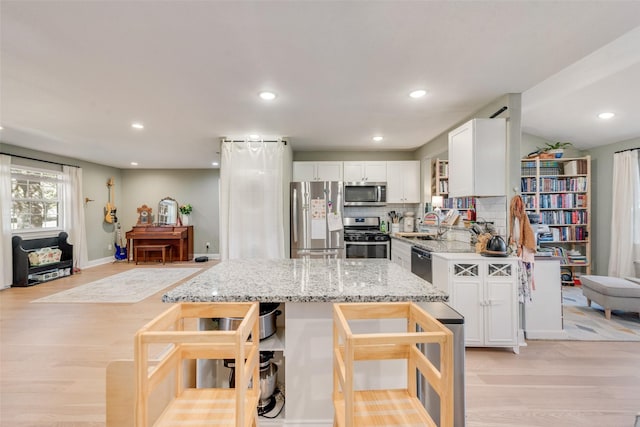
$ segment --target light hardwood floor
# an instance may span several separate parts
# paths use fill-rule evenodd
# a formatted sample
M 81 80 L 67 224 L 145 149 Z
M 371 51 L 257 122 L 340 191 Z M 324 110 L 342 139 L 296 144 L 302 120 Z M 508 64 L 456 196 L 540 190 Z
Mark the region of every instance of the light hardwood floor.
M 85 270 L 80 274 L 27 288 L 11 288 L 0 292 L 0 427 L 46 426 L 105 426 L 105 369 L 109 360 L 133 358 L 133 337 L 136 330 L 167 307 L 159 299 L 168 288 L 136 304 L 84 304 L 30 303 L 35 299 L 99 279 L 137 266 L 119 262 Z M 633 427 L 636 412 L 640 412 L 640 343 L 622 343 L 550 341 L 530 341 L 518 356 L 506 350 L 468 349 L 466 353 L 467 411 L 467 426 L 622 427 Z M 165 268 L 191 266 L 212 267 L 212 261 L 205 264 L 191 263 L 174 263 Z M 138 268 L 159 266 L 149 264 Z

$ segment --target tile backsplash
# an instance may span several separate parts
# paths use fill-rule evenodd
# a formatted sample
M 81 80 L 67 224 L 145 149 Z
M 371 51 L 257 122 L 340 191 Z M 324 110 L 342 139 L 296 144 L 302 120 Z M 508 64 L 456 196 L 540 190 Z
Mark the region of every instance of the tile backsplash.
M 499 234 L 506 238 L 507 236 L 507 202 L 506 196 L 502 196 L 498 197 L 480 197 L 476 199 L 476 221 L 482 221 L 493 222 L 493 224 Z
M 389 220 L 388 212 L 394 211 L 400 215 L 398 216 L 403 216 L 405 212 L 414 212 L 415 218 L 419 218 L 420 211 L 419 210 L 419 204 L 388 204 L 384 206 L 378 206 L 368 207 L 364 206 L 360 207 L 344 207 L 344 217 L 378 217 L 386 222 L 390 221 Z
M 505 238 L 507 237 L 507 200 L 505 195 L 498 197 L 482 197 L 476 198 L 476 216 L 478 221 L 485 221 L 492 222 L 498 233 Z M 414 212 L 416 220 L 415 228 L 417 231 L 419 226 L 418 221 L 421 217 L 420 204 L 387 204 L 386 206 L 368 207 L 344 207 L 343 217 L 378 217 L 386 222 L 389 221 L 388 213 L 393 210 L 403 217 L 405 211 Z M 454 240 L 461 241 L 469 241 L 470 235 L 468 231 L 455 228 L 449 231 L 453 236 Z M 464 211 L 460 212 L 464 217 Z

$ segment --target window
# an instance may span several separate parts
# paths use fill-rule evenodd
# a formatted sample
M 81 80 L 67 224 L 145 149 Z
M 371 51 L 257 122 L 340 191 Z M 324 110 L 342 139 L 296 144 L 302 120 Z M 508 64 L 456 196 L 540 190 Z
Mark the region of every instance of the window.
M 62 190 L 63 176 L 62 172 L 15 166 L 11 167 L 11 188 L 12 194 L 11 221 L 11 229 L 25 231 L 42 231 L 59 229 L 63 228 L 62 219 Z

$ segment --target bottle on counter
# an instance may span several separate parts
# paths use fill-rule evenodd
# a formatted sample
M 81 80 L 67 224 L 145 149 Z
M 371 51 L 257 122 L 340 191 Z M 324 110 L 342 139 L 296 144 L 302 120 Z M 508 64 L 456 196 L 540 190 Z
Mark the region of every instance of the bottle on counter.
M 387 229 L 386 222 L 384 220 L 381 220 L 380 227 L 380 231 L 384 233 L 388 232 L 387 231 Z

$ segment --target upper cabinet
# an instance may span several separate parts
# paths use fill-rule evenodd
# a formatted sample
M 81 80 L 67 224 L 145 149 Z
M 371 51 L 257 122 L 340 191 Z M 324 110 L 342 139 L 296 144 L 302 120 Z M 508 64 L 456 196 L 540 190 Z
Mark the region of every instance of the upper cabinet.
M 357 182 L 361 181 L 376 182 L 387 182 L 387 162 L 383 161 L 362 162 L 354 161 L 346 161 L 344 164 L 344 182 Z
M 449 197 L 486 196 L 505 196 L 506 188 L 506 123 L 504 118 L 484 119 L 476 118 L 462 125 L 449 133 L 448 149 L 449 169 Z
M 323 161 L 317 162 L 297 161 L 293 163 L 293 181 L 299 182 L 302 181 L 343 181 L 343 162 L 337 162 Z
M 397 161 L 387 162 L 387 203 L 420 203 L 420 161 Z

